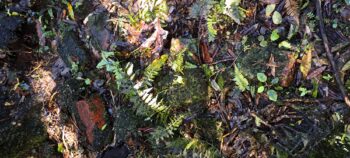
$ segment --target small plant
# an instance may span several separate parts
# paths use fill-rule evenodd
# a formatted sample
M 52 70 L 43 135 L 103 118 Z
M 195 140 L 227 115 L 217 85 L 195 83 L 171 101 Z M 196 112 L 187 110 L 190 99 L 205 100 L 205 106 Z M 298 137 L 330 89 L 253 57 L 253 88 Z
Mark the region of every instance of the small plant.
M 332 78 L 333 77 L 329 74 L 325 74 L 327 75 L 323 75 L 322 78 L 328 81 L 330 81 Z
M 264 36 L 260 35 L 259 37 L 258 35 L 258 40 L 260 43 L 258 44 L 262 47 L 267 47 L 268 43 L 269 42 L 265 40 Z
M 299 87 L 298 90 L 300 93 L 301 98 L 302 97 L 306 95 L 307 94 L 311 93 L 313 91 L 306 89 L 308 88 L 303 87 Z
M 278 30 L 273 30 L 270 37 L 271 41 L 275 41 L 279 39 L 280 37 L 278 33 Z
M 266 75 L 263 73 L 257 73 L 257 78 L 259 82 L 258 87 L 257 93 L 262 93 L 266 90 L 267 90 L 266 93 L 268 96 L 269 100 L 273 101 L 277 101 L 278 97 L 278 96 L 277 92 L 273 89 L 271 88 L 272 86 L 277 84 L 279 81 L 279 79 L 278 78 L 274 78 L 274 79 L 270 81 L 270 84 L 267 83 L 268 79 Z

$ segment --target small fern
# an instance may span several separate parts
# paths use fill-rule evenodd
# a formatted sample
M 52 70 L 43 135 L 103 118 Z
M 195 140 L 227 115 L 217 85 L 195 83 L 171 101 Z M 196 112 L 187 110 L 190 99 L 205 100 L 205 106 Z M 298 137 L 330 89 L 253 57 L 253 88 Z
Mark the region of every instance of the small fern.
M 161 126 L 155 129 L 155 131 L 151 133 L 151 139 L 153 140 L 158 144 L 161 142 L 159 141 L 164 141 L 164 140 L 173 136 L 174 134 L 174 130 L 175 132 L 182 123 L 185 116 L 186 115 L 181 115 L 179 116 L 175 116 L 170 119 L 171 121 L 164 127 Z
M 215 40 L 217 34 L 217 30 L 214 27 L 214 26 L 217 22 L 216 16 L 208 16 L 207 21 L 208 37 L 209 42 L 211 42 Z

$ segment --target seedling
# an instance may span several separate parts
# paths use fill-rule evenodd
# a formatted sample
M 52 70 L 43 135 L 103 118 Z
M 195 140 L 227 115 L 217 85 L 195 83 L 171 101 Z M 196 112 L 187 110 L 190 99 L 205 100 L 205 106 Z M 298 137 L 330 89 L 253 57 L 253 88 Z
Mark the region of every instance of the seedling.
M 259 82 L 259 86 L 257 90 L 257 93 L 262 93 L 266 90 L 264 89 L 268 90 L 266 92 L 268 96 L 269 100 L 273 101 L 277 101 L 278 97 L 278 96 L 277 92 L 273 89 L 271 89 L 271 86 L 277 84 L 278 84 L 279 80 L 278 78 L 275 78 L 271 80 L 269 84 L 267 82 L 268 78 L 267 77 L 264 73 L 257 73 L 257 78 Z
M 302 97 L 306 95 L 307 94 L 311 93 L 313 91 L 306 89 L 308 88 L 303 87 L 299 87 L 299 89 L 298 89 L 300 93 L 301 98 Z

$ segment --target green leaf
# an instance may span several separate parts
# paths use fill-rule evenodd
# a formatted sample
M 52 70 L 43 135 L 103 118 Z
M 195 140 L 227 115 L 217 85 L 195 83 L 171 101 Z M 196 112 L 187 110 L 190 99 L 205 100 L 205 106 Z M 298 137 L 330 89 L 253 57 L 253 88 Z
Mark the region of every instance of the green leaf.
M 105 59 L 109 57 L 114 55 L 114 52 L 103 51 L 101 52 L 102 54 L 102 58 Z
M 108 124 L 104 124 L 101 128 L 102 131 L 106 129 L 107 125 Z
M 74 13 L 72 5 L 68 2 L 67 5 L 68 12 L 69 16 L 72 20 L 75 20 Z
M 184 67 L 184 68 L 189 69 L 193 69 L 198 68 L 198 66 L 189 62 L 186 61 Z
M 301 87 L 300 86 L 298 90 L 301 92 L 300 95 L 302 97 L 311 92 L 312 91 L 305 89 L 307 88 Z
M 162 68 L 162 67 L 166 62 L 168 58 L 168 55 L 165 54 L 163 55 L 158 59 L 156 59 L 146 68 L 144 73 L 146 78 L 149 80 L 153 80 L 156 75 L 158 75 L 158 73 Z
M 317 81 L 315 80 L 312 81 L 313 86 L 312 93 L 312 97 L 317 98 L 319 85 Z
M 265 87 L 264 86 L 260 86 L 257 91 L 258 93 L 262 93 L 264 91 Z
M 277 101 L 278 96 L 276 91 L 274 90 L 269 90 L 268 89 L 267 94 L 269 98 L 269 100 L 273 101 Z
M 282 23 L 282 15 L 277 11 L 276 10 L 273 14 L 272 18 L 273 22 L 273 23 L 277 25 Z
M 325 75 L 323 75 L 322 78 L 328 81 L 330 81 L 332 78 L 333 77 L 329 74 Z
M 210 42 L 214 41 L 217 34 L 217 30 L 214 27 L 214 26 L 217 22 L 216 18 L 212 16 L 208 17 L 207 18 L 207 24 L 208 34 L 208 38 L 209 42 Z
M 279 80 L 279 78 L 277 77 L 275 78 L 271 81 L 271 84 L 275 85 L 273 84 L 278 84 Z
M 183 73 L 184 64 L 184 60 L 183 55 L 185 53 L 181 52 L 176 55 L 176 58 L 173 62 L 172 60 L 171 67 L 174 71 L 179 73 Z
M 215 80 L 211 80 L 211 84 L 212 88 L 216 91 L 221 91 L 221 88 L 220 87 Z
M 253 97 L 255 97 L 255 86 L 248 86 L 248 88 L 247 88 L 250 92 Z
M 63 144 L 62 143 L 58 143 L 57 151 L 61 153 L 63 153 L 64 149 Z
M 287 41 L 281 41 L 283 42 L 279 43 L 278 47 L 280 48 L 284 47 L 282 48 L 291 49 L 292 47 L 292 45 Z
M 270 37 L 271 41 L 275 41 L 279 39 L 280 37 L 278 33 L 278 30 L 273 30 Z
M 255 123 L 257 127 L 260 127 L 261 125 L 262 119 L 259 117 L 255 115 L 252 116 L 255 118 Z
M 234 80 L 236 84 L 241 91 L 245 91 L 247 88 L 249 84 L 248 80 L 246 79 L 238 68 L 239 67 L 235 66 L 234 75 Z
M 259 43 L 261 47 L 267 47 L 268 43 L 268 42 L 264 40 Z
M 268 6 L 267 4 L 265 15 L 266 17 L 270 17 L 273 11 L 275 10 L 276 4 L 269 4 Z
M 91 80 L 88 78 L 87 77 L 84 81 L 86 85 L 90 85 L 91 84 Z
M 267 80 L 267 76 L 263 73 L 257 73 L 257 77 L 260 82 L 266 82 Z

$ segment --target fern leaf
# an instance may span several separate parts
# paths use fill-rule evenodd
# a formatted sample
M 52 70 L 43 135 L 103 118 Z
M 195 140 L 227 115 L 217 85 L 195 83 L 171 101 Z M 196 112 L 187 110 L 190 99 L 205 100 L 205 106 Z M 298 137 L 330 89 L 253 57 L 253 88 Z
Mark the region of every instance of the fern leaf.
M 214 26 L 217 22 L 215 17 L 213 16 L 209 16 L 207 19 L 207 24 L 208 34 L 208 38 L 209 42 L 210 42 L 214 41 L 217 34 L 217 30 L 214 27 Z
M 300 22 L 299 20 L 300 12 L 299 13 L 298 1 L 296 0 L 286 0 L 285 4 L 284 8 L 285 7 L 287 15 L 292 17 L 295 22 L 298 27 Z
M 161 69 L 162 67 L 166 62 L 168 58 L 168 55 L 162 55 L 159 59 L 155 59 L 146 69 L 144 74 L 145 74 L 146 79 L 150 81 L 154 81 L 153 80 Z
M 248 80 L 246 79 L 238 68 L 239 67 L 235 66 L 234 76 L 234 80 L 238 86 L 241 91 L 245 91 L 247 88 L 249 84 Z

